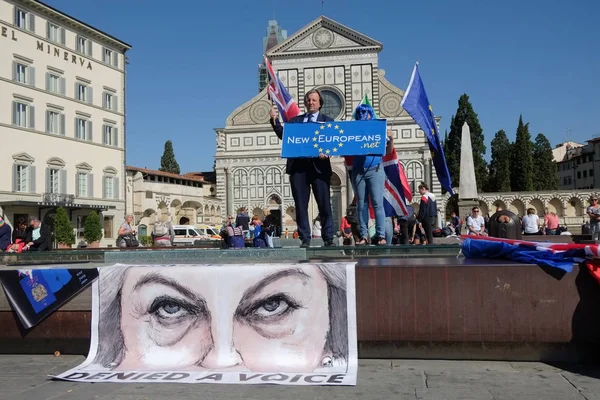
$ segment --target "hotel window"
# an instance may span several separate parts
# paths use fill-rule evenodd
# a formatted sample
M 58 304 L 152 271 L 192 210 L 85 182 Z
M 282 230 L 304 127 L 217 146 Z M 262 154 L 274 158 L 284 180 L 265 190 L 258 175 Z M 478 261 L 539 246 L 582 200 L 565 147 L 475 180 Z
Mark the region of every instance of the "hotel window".
M 105 145 L 118 147 L 118 129 L 111 125 L 103 125 L 103 144 Z
M 78 35 L 76 39 L 76 46 L 77 52 L 90 56 L 92 55 L 92 42 L 88 39 L 84 37 Z
M 15 7 L 14 24 L 16 27 L 33 32 L 35 32 L 35 16 L 29 12 Z
M 17 82 L 31 86 L 35 86 L 35 68 L 29 65 L 24 64 L 19 62 L 13 61 L 13 80 Z
M 75 138 L 82 140 L 92 141 L 92 121 L 80 118 L 75 118 Z
M 93 95 L 92 88 L 81 83 L 77 82 L 75 84 L 75 99 L 80 101 L 87 102 L 91 104 L 92 102 Z
M 118 178 L 111 176 L 104 176 L 103 183 L 103 199 L 118 199 Z
M 103 108 L 108 109 L 115 111 L 117 111 L 117 96 L 113 94 L 108 92 L 104 92 L 103 95 Z
M 13 164 L 13 191 L 16 192 L 35 193 L 35 165 L 17 164 Z
M 12 124 L 15 126 L 34 129 L 35 128 L 34 113 L 34 107 L 28 104 L 16 101 L 13 101 L 13 109 Z
M 47 110 L 46 113 L 46 133 L 65 135 L 65 115 L 57 111 Z
M 106 64 L 113 65 L 111 66 L 117 67 L 118 65 L 118 54 L 109 49 L 103 47 L 102 54 L 102 61 Z
M 60 168 L 54 167 L 49 167 L 46 171 L 46 193 L 59 194 L 66 194 L 66 170 Z
M 48 40 L 64 45 L 65 45 L 65 37 L 66 33 L 64 28 L 60 27 L 57 25 L 50 22 L 47 22 L 47 36 Z
M 86 172 L 80 171 L 76 173 L 76 197 L 93 197 L 93 174 Z
M 62 94 L 65 94 L 60 90 L 65 87 L 63 83 L 62 87 L 61 86 L 61 80 L 62 78 L 64 84 L 64 79 L 57 75 L 49 72 L 47 72 L 46 75 L 46 90 L 52 92 Z

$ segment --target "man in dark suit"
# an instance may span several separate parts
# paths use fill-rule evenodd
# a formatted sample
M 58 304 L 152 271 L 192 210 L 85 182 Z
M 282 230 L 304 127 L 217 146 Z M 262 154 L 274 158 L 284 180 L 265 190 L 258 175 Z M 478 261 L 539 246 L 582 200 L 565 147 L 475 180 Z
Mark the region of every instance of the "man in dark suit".
M 37 217 L 32 217 L 28 220 L 30 225 L 27 232 L 26 248 L 31 251 L 46 251 L 51 250 L 51 243 L 50 230 L 48 224 L 43 224 Z
M 287 158 L 286 172 L 290 177 L 290 183 L 296 210 L 296 220 L 298 227 L 299 236 L 302 241 L 301 247 L 310 247 L 311 231 L 308 213 L 308 205 L 312 187 L 317 204 L 322 224 L 322 230 L 321 235 L 326 246 L 335 246 L 333 239 L 333 218 L 330 197 L 330 183 L 332 172 L 329 157 L 322 154 L 317 158 Z M 307 112 L 291 119 L 288 123 L 322 122 L 333 121 L 333 119 L 319 112 L 323 105 L 323 98 L 318 90 L 314 89 L 306 93 L 304 97 L 304 104 Z M 284 129 L 277 117 L 277 113 L 273 108 L 270 113 L 270 121 L 274 131 L 279 139 L 283 139 Z

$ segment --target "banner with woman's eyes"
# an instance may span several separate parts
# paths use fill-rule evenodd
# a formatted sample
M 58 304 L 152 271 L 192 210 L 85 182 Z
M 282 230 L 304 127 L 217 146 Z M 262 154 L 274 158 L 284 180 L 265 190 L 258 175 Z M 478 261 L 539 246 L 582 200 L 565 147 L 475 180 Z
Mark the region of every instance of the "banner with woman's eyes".
M 355 385 L 357 372 L 356 307 L 354 263 L 325 263 L 319 264 L 205 265 L 118 265 L 100 268 L 98 279 L 93 286 L 92 335 L 89 355 L 83 364 L 55 377 L 61 379 L 85 382 L 155 382 L 326 385 Z

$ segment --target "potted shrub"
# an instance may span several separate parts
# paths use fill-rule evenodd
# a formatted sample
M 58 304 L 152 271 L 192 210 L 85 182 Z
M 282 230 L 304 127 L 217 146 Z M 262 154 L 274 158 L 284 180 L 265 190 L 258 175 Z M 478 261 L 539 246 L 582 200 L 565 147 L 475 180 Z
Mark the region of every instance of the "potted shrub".
M 75 233 L 74 232 L 73 227 L 65 209 L 61 207 L 59 207 L 56 212 L 54 225 L 55 233 L 55 238 L 58 244 L 58 248 L 70 248 L 76 241 Z
M 102 237 L 102 229 L 100 219 L 100 217 L 96 211 L 92 211 L 85 220 L 83 234 L 89 248 L 98 248 Z

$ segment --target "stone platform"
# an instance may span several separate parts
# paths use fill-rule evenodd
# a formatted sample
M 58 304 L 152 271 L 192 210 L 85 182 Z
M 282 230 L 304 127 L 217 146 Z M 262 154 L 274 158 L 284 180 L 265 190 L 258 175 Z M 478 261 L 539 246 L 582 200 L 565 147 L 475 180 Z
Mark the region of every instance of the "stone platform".
M 468 259 L 453 257 L 397 257 L 380 255 L 376 257 L 356 257 L 357 326 L 360 358 L 415 358 L 576 361 L 598 357 L 600 342 L 600 320 L 597 309 L 600 302 L 600 287 L 587 271 L 575 267 L 571 274 L 562 274 L 535 266 L 504 261 Z M 87 354 L 90 336 L 91 292 L 89 288 L 29 332 L 22 331 L 4 296 L 0 298 L 0 353 L 51 353 L 57 350 L 64 354 Z M 111 264 L 90 261 L 77 267 L 100 267 Z M 246 261 L 252 260 L 252 250 L 239 250 L 233 252 L 247 255 Z M 319 256 L 312 254 L 307 260 L 318 260 Z M 437 246 L 413 246 L 427 249 Z M 352 256 L 344 255 L 339 258 L 347 260 Z M 377 252 L 391 249 L 375 248 Z M 334 250 L 318 249 L 326 253 Z

